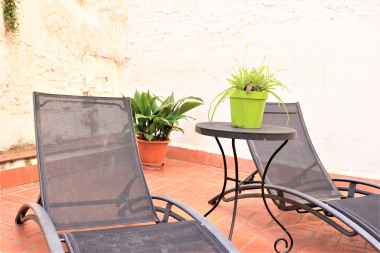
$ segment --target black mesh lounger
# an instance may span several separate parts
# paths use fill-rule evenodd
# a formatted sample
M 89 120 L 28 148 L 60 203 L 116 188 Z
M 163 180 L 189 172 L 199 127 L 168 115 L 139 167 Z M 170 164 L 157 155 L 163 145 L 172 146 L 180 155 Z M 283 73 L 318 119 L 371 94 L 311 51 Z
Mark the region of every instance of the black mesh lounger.
M 300 213 L 310 212 L 322 219 L 347 236 L 354 236 L 359 234 L 380 252 L 380 195 L 356 188 L 360 184 L 380 189 L 380 185 L 353 179 L 330 178 L 319 158 L 313 146 L 305 125 L 299 103 L 286 103 L 290 118 L 288 126 L 297 130 L 297 138 L 288 142 L 276 156 L 270 164 L 265 180 L 266 188 L 269 193 L 266 197 L 271 198 L 278 208 L 283 211 L 295 210 Z M 261 184 L 253 179 L 257 172 L 262 177 L 265 168 L 271 156 L 282 143 L 278 141 L 247 141 L 253 159 L 257 170 L 240 183 L 240 190 L 259 189 Z M 270 125 L 285 126 L 287 122 L 287 115 L 283 106 L 279 107 L 278 103 L 266 103 L 263 120 L 263 124 Z M 348 231 L 328 217 L 335 216 L 346 221 L 344 222 L 354 231 Z M 260 193 L 243 193 L 238 198 L 261 197 Z M 337 187 L 333 181 L 348 182 L 348 187 Z M 225 194 L 231 193 L 235 189 L 228 189 Z M 347 196 L 342 195 L 341 191 L 348 192 Z M 216 201 L 216 195 L 210 202 Z M 225 198 L 226 202 L 234 198 Z
M 30 219 L 35 220 L 40 227 L 46 239 L 50 252 L 64 252 L 62 242 L 65 242 L 68 252 L 238 252 L 231 242 L 210 222 L 195 210 L 183 203 L 165 196 L 151 196 L 146 183 L 136 143 L 129 98 L 113 98 L 73 96 L 46 94 L 34 92 L 34 106 L 37 152 L 41 192 L 38 203 L 26 203 L 20 208 L 15 221 L 20 224 Z M 191 216 L 195 220 L 186 220 L 171 210 L 173 204 Z M 166 208 L 154 207 L 152 198 L 166 202 Z M 162 221 L 158 217 L 156 211 L 164 213 Z M 175 218 L 178 222 L 168 222 L 169 217 Z M 97 228 L 95 229 L 77 231 L 83 228 Z M 30 209 L 36 214 L 25 214 Z M 70 230 L 71 232 L 56 233 L 65 230 Z M 99 228 L 113 226 L 115 227 L 103 229 Z

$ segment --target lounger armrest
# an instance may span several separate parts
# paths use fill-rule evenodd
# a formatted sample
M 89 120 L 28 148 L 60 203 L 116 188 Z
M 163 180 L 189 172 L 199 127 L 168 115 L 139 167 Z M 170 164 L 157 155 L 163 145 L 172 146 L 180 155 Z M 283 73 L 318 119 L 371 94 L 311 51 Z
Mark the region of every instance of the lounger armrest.
M 332 178 L 333 181 L 344 182 L 359 184 L 370 186 L 375 188 L 380 189 L 380 185 L 375 183 L 365 181 L 361 180 L 345 178 Z
M 29 220 L 33 220 L 40 226 L 41 230 L 44 235 L 46 241 L 50 252 L 56 252 L 63 253 L 65 252 L 62 246 L 61 241 L 55 228 L 49 216 L 43 207 L 36 203 L 30 203 L 23 204 L 17 213 L 15 221 L 17 224 L 21 224 Z M 25 215 L 29 209 L 32 209 L 35 215 L 31 214 Z
M 377 250 L 380 252 L 380 246 L 377 240 L 371 235 L 357 224 L 353 221 L 337 210 L 327 204 L 312 197 L 303 193 L 299 192 L 295 190 L 280 186 L 274 185 L 265 184 L 264 186 L 267 190 L 268 189 L 278 190 L 289 193 L 293 195 L 301 198 L 321 208 L 331 214 L 344 223 L 359 234 Z
M 228 252 L 239 252 L 236 248 L 225 236 L 220 230 L 216 228 L 213 224 L 197 211 L 191 207 L 184 203 L 180 201 L 170 197 L 159 195 L 151 195 L 152 199 L 155 199 L 164 201 L 173 205 L 179 208 L 188 214 L 193 218 L 199 222 L 210 231 L 217 240 L 226 248 Z

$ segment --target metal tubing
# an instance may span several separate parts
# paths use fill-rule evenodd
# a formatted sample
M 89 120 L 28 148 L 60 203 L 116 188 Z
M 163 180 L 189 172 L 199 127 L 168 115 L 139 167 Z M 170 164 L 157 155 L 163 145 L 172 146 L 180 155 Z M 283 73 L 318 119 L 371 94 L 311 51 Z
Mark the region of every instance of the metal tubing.
M 227 165 L 225 155 L 222 147 L 220 143 L 218 138 L 216 136 L 215 138 L 221 151 L 223 159 L 224 165 L 224 182 L 222 190 L 220 195 L 219 198 L 215 204 L 204 216 L 205 217 L 207 217 L 219 204 L 224 195 L 225 187 L 226 189 L 227 175 Z
M 371 195 L 376 194 L 371 192 L 370 192 L 357 189 L 355 189 L 355 193 L 358 193 L 364 195 Z M 338 187 L 336 188 L 340 191 L 347 191 L 348 193 L 349 189 L 350 188 L 344 187 Z
M 345 182 L 360 184 L 361 184 L 373 187 L 379 189 L 380 189 L 380 184 L 378 184 L 374 183 L 361 180 L 352 179 L 344 178 L 330 178 L 334 181 Z
M 176 213 L 172 211 L 169 214 L 169 216 L 177 220 L 178 221 L 185 221 L 186 219 Z M 163 213 L 165 213 L 166 209 L 164 208 L 155 206 L 155 210 L 158 212 Z
M 59 252 L 64 253 L 64 250 L 57 232 L 50 218 L 45 209 L 36 203 L 30 203 L 23 204 L 17 213 L 15 221 L 17 224 L 21 224 L 29 220 L 33 220 L 39 225 L 47 243 L 50 252 Z M 29 209 L 32 209 L 35 215 L 29 214 L 31 215 L 25 215 Z
M 287 250 L 281 253 L 287 253 L 292 249 L 293 245 L 293 239 L 290 234 L 287 230 L 276 218 L 272 213 L 269 208 L 266 201 L 265 197 L 264 188 L 265 190 L 264 184 L 265 186 L 265 178 L 270 164 L 273 159 L 282 148 L 287 144 L 288 140 L 286 140 L 272 155 L 269 160 L 265 168 L 262 179 L 261 190 L 263 198 L 264 204 L 268 212 L 273 219 L 284 231 L 288 236 L 290 240 L 290 245 L 288 245 L 288 241 L 284 238 L 280 238 L 275 241 L 274 245 L 274 249 L 275 249 L 277 253 L 280 253 L 280 251 L 278 251 L 277 246 L 280 241 L 284 241 L 286 246 Z

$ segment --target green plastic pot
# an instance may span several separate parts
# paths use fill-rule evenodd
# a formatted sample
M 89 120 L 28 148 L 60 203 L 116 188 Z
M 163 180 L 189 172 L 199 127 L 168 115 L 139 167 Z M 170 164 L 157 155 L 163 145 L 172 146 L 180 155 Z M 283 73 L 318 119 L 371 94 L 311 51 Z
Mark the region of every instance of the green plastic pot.
M 232 127 L 243 128 L 251 128 L 255 129 L 260 128 L 264 111 L 266 100 L 268 97 L 268 92 L 261 92 L 251 91 L 248 95 L 245 91 L 239 90 L 235 90 L 232 94 L 230 98 L 231 117 L 231 121 Z

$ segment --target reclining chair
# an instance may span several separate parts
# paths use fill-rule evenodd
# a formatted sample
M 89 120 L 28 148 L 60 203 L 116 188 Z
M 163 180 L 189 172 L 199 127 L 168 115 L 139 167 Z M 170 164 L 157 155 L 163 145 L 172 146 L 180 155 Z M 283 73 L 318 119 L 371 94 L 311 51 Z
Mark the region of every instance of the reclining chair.
M 34 107 L 37 151 L 40 183 L 40 197 L 37 203 L 26 203 L 20 209 L 16 217 L 16 223 L 21 224 L 31 219 L 39 225 L 45 237 L 50 252 L 64 252 L 62 242 L 66 245 L 68 252 L 219 252 L 239 252 L 232 243 L 210 222 L 195 210 L 180 201 L 164 196 L 151 196 L 146 183 L 136 143 L 129 98 L 112 98 L 69 96 L 38 93 L 34 92 Z M 174 204 L 195 220 L 186 220 L 171 210 Z M 154 207 L 152 199 L 166 201 L 166 208 Z M 169 217 L 175 218 L 178 222 L 168 222 Z M 156 211 L 164 213 L 161 221 Z M 30 208 L 35 214 L 26 214 Z M 62 233 L 56 232 L 70 230 Z
M 299 103 L 285 103 L 289 113 L 289 127 L 297 129 L 297 138 L 288 142 L 274 158 L 271 162 L 265 178 L 265 187 L 269 193 L 266 197 L 271 198 L 276 206 L 283 211 L 289 211 L 294 210 L 300 213 L 310 212 L 323 220 L 348 237 L 359 234 L 380 252 L 380 195 L 356 187 L 361 185 L 373 187 L 374 191 L 380 188 L 379 184 L 359 180 L 339 178 L 330 178 L 319 158 L 313 146 L 305 125 Z M 257 173 L 262 177 L 265 169 L 272 155 L 282 143 L 278 141 L 251 141 L 247 142 L 257 170 L 240 183 L 239 190 L 243 191 L 261 188 L 258 180 L 254 182 L 254 178 Z M 277 103 L 266 103 L 263 119 L 263 124 L 270 125 L 285 126 L 287 121 L 287 115 L 284 107 L 279 107 Z M 336 216 L 353 230 L 348 231 L 328 217 Z M 261 197 L 260 193 L 242 193 L 238 198 Z M 337 187 L 334 183 L 338 181 L 340 185 L 348 184 L 348 186 Z M 213 204 L 218 195 L 208 202 Z M 225 194 L 235 191 L 233 189 L 228 189 Z M 231 201 L 233 198 L 224 198 L 225 201 Z M 340 191 L 348 193 L 345 197 Z

